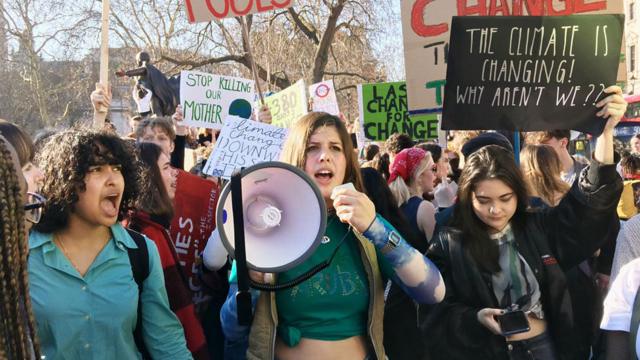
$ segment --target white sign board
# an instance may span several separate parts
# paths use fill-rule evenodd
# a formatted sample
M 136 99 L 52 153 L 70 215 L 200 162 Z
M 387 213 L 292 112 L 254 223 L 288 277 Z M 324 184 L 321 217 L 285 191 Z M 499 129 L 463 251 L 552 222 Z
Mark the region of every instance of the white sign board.
M 224 124 L 213 151 L 204 167 L 203 172 L 208 175 L 222 177 L 229 180 L 234 170 L 267 161 L 277 161 L 288 133 L 287 129 L 233 116 L 225 118 Z
M 256 13 L 283 9 L 291 7 L 295 1 L 291 0 L 186 0 L 186 7 L 188 18 L 190 23 L 199 22 L 208 22 L 217 19 L 232 17 L 243 16 Z
M 312 102 L 314 112 L 325 112 L 339 117 L 340 112 L 334 85 L 333 80 L 329 80 L 314 84 L 309 87 L 309 91 Z
M 182 71 L 180 82 L 180 97 L 185 125 L 190 126 L 217 129 L 222 128 L 223 120 L 231 115 L 249 118 L 253 111 L 252 106 L 256 96 L 253 80 L 205 73 L 193 71 Z

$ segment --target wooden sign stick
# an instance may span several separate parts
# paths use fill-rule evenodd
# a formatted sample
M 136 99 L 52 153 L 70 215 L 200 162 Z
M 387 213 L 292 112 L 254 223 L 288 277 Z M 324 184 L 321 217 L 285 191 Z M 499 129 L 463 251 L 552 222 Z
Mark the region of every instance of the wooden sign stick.
M 265 104 L 261 88 L 257 70 L 252 53 L 248 27 L 245 16 L 241 17 L 242 30 L 242 34 L 247 47 L 247 52 L 248 60 L 250 63 L 252 70 L 253 76 L 258 94 L 260 99 L 261 105 Z
M 109 29 L 110 0 L 102 0 L 101 36 L 100 61 L 99 83 L 103 86 L 104 90 L 108 93 L 109 85 Z M 94 129 L 101 129 L 104 125 L 108 110 L 106 106 L 102 106 L 98 109 L 97 114 L 94 118 Z

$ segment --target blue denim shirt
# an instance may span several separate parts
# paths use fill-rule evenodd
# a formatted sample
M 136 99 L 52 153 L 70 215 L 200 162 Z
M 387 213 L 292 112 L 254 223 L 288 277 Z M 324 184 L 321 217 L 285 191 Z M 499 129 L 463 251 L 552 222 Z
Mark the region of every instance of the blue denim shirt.
M 111 226 L 112 237 L 94 261 L 83 278 L 65 256 L 52 241 L 52 234 L 32 232 L 30 236 L 29 270 L 31 298 L 43 354 L 47 360 L 64 359 L 141 359 L 134 341 L 133 334 L 137 318 L 138 288 L 133 278 L 127 248 L 138 248 L 121 224 Z M 146 346 L 154 359 L 193 359 L 186 346 L 183 328 L 169 307 L 159 255 L 154 243 L 147 238 L 150 273 L 143 285 L 142 299 L 143 313 L 142 328 Z

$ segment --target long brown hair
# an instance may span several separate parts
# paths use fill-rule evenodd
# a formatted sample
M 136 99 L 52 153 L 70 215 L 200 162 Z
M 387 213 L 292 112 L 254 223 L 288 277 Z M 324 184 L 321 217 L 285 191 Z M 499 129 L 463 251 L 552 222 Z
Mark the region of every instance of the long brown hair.
M 468 158 L 461 175 L 458 191 L 458 203 L 455 209 L 452 226 L 462 231 L 463 235 L 463 243 L 481 269 L 494 273 L 501 270 L 498 262 L 499 250 L 496 242 L 489 237 L 489 227 L 475 214 L 472 201 L 474 192 L 478 183 L 485 180 L 500 180 L 512 189 L 517 199 L 517 206 L 515 214 L 510 221 L 512 226 L 522 228 L 527 207 L 528 196 L 525 183 L 521 172 L 515 162 L 513 154 L 501 146 L 488 145 L 475 152 Z
M 17 153 L 21 167 L 24 167 L 27 163 L 32 162 L 35 154 L 35 148 L 32 140 L 28 134 L 21 128 L 17 125 L 4 119 L 0 119 L 0 133 L 9 143 Z
M 139 157 L 142 167 L 142 172 L 141 191 L 138 199 L 137 208 L 146 212 L 151 215 L 159 216 L 164 220 L 168 222 L 172 219 L 174 211 L 172 202 L 165 187 L 160 170 L 157 164 L 158 160 L 162 154 L 162 148 L 153 143 L 144 142 L 137 144 Z
M 561 179 L 561 164 L 557 154 L 553 148 L 548 145 L 541 144 L 539 145 L 526 145 L 521 152 L 521 168 L 528 186 L 530 193 L 540 197 L 544 202 L 550 206 L 556 206 L 559 199 L 559 195 L 563 195 L 569 190 L 570 186 Z
M 22 193 L 10 151 L 7 142 L 0 135 L 0 205 L 0 260 L 0 320 L 0 359 L 29 359 L 34 354 L 36 359 L 40 359 L 40 350 L 36 335 L 36 324 L 33 316 L 28 281 L 26 232 L 24 224 L 25 219 Z
M 359 163 L 352 144 L 350 136 L 344 124 L 338 117 L 322 112 L 311 112 L 298 120 L 291 128 L 280 156 L 281 161 L 285 162 L 304 170 L 306 161 L 307 149 L 310 138 L 317 129 L 323 126 L 334 127 L 337 131 L 341 140 L 343 152 L 346 158 L 346 167 L 344 183 L 352 182 L 357 191 L 364 192 Z

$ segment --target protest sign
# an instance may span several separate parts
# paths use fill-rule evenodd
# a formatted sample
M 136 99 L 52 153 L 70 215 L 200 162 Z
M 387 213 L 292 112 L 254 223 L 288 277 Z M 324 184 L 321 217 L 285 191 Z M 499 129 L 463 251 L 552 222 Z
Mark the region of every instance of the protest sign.
M 312 107 L 314 112 L 325 112 L 339 117 L 340 112 L 337 97 L 335 91 L 333 80 L 329 80 L 314 84 L 309 87 L 309 91 L 312 102 Z
M 624 22 L 623 15 L 577 15 L 552 17 L 455 17 L 452 23 L 450 55 L 447 72 L 442 129 L 488 129 L 533 131 L 537 130 L 570 129 L 599 134 L 605 125 L 605 121 L 595 121 L 596 103 L 604 97 L 603 90 L 610 85 L 615 84 Z
M 187 279 L 189 288 L 193 296 L 193 301 L 199 311 L 211 297 L 206 294 L 197 272 L 201 261 L 201 255 L 212 232 L 215 228 L 215 210 L 218 202 L 219 190 L 217 184 L 179 169 L 177 179 L 174 203 L 174 215 L 170 228 L 170 235 L 174 243 L 179 262 Z
M 435 115 L 424 114 L 413 117 L 409 116 L 407 100 L 407 90 L 405 81 L 386 83 L 366 84 L 358 85 L 358 90 L 360 114 L 360 120 L 367 138 L 376 141 L 383 141 L 395 133 L 406 133 L 416 140 L 421 140 L 437 138 L 437 119 Z
M 186 0 L 186 6 L 189 22 L 208 22 L 217 19 L 232 17 L 242 16 L 266 11 L 283 9 L 291 7 L 295 2 L 292 0 Z
M 300 80 L 291 86 L 279 92 L 264 99 L 265 103 L 270 109 L 272 117 L 272 124 L 279 127 L 289 128 L 289 127 L 302 116 L 308 113 L 308 108 L 306 96 L 306 88 L 303 80 Z
M 205 128 L 220 129 L 223 124 L 223 119 L 230 115 L 234 115 L 249 118 L 252 112 L 252 105 L 255 99 L 254 81 L 246 79 L 205 73 L 193 71 L 182 71 L 180 82 L 180 97 L 185 125 Z
M 234 170 L 267 161 L 275 161 L 279 160 L 280 153 L 288 132 L 286 129 L 237 117 L 230 117 L 226 119 L 213 151 L 204 167 L 203 172 L 208 175 L 221 177 L 229 179 Z
M 545 1 L 531 0 L 467 0 L 445 1 L 419 0 L 401 0 L 401 11 L 409 108 L 411 114 L 428 113 L 437 113 L 442 111 L 446 70 L 448 57 L 451 20 L 453 16 L 509 16 L 530 15 L 534 16 L 551 15 L 596 14 L 615 14 L 624 13 L 623 0 L 549 0 Z M 624 61 L 621 57 L 617 80 L 627 79 Z

